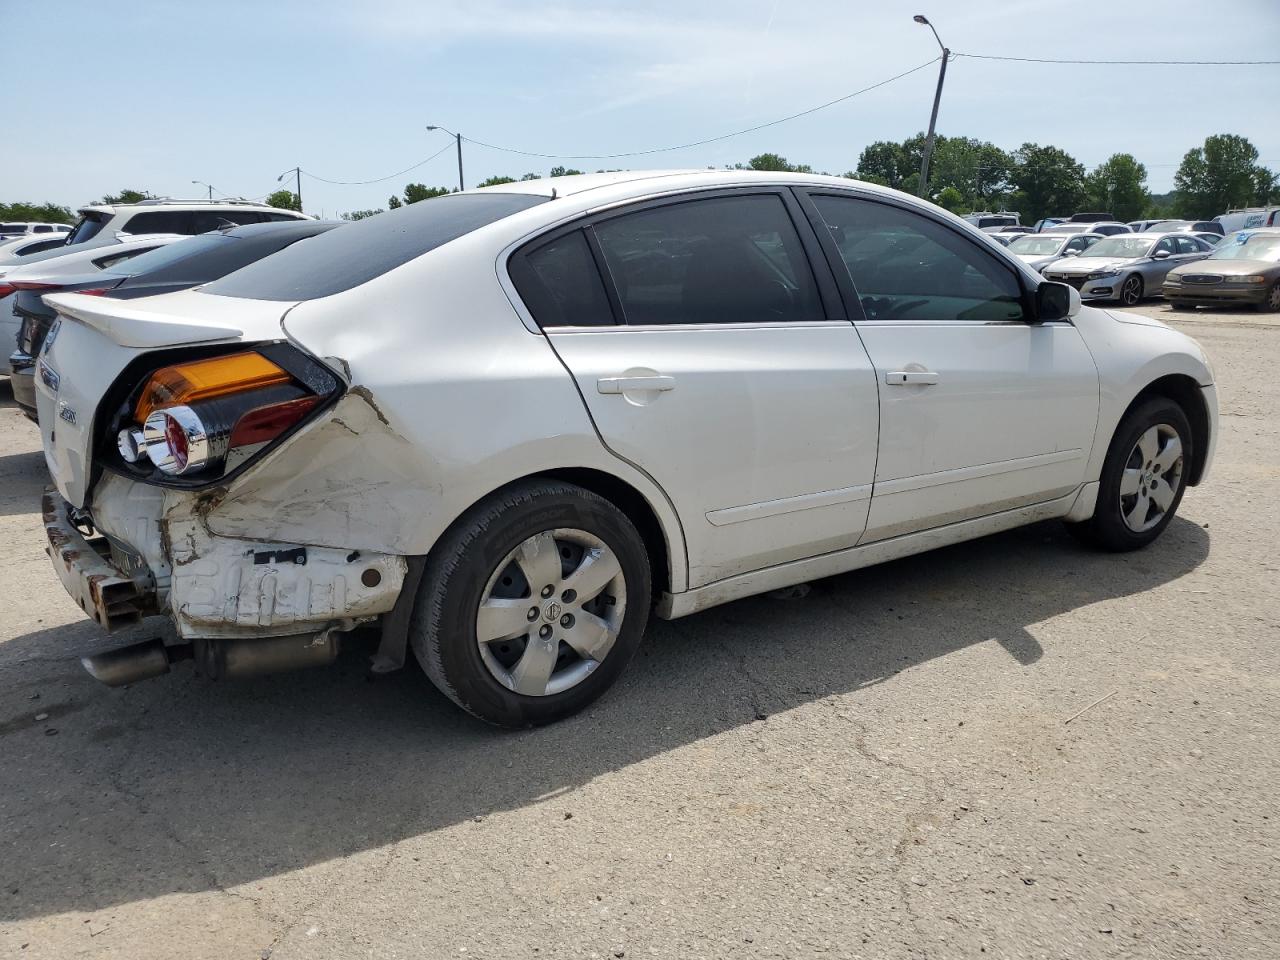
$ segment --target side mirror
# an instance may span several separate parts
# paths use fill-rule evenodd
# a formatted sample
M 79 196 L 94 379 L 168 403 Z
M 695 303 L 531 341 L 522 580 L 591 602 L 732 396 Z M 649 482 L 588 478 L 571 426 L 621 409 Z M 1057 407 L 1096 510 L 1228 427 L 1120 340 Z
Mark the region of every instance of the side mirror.
M 1077 314 L 1081 304 L 1079 293 L 1071 285 L 1050 281 L 1042 281 L 1035 289 L 1035 315 L 1033 322 L 1038 323 L 1066 319 Z
M 1158 250 L 1152 255 L 1154 259 L 1161 260 L 1169 258 L 1171 255 L 1169 251 L 1165 250 Z
M 1080 255 L 1080 251 L 1076 249 L 1072 249 L 1064 252 L 1063 257 L 1076 257 Z

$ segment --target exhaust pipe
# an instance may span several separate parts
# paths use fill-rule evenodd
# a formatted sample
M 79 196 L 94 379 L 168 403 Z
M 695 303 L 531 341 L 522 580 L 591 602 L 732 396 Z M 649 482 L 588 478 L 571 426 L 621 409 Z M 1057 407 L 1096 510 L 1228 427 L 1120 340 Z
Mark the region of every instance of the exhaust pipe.
M 147 641 L 80 658 L 82 665 L 93 678 L 111 687 L 125 686 L 143 680 L 169 673 L 171 658 L 162 640 L 156 638 Z
M 354 622 L 346 620 L 330 626 L 318 634 L 305 634 L 281 637 L 225 639 L 221 638 L 197 639 L 191 644 L 167 646 L 159 638 L 81 658 L 81 663 L 91 676 L 108 686 L 119 687 L 168 673 L 171 663 L 193 658 L 203 673 L 211 678 L 234 678 L 256 676 L 334 663 L 339 650 L 339 633 L 354 628 Z

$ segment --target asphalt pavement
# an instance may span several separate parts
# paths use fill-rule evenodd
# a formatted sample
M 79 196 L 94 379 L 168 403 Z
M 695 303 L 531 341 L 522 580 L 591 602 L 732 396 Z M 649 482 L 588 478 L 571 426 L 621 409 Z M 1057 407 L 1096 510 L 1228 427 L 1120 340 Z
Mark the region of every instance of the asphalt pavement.
M 547 729 L 508 734 L 479 725 L 437 694 L 416 668 L 373 683 L 356 648 L 329 669 L 247 681 L 210 682 L 182 666 L 166 677 L 111 691 L 88 678 L 77 657 L 110 643 L 64 594 L 44 553 L 38 498 L 46 480 L 35 426 L 22 418 L 0 380 L 0 840 L 0 956 L 24 958 L 644 958 L 1254 958 L 1280 957 L 1280 426 L 1280 317 L 1244 312 L 1177 314 L 1156 302 L 1142 308 L 1201 339 L 1218 373 L 1223 428 L 1211 479 L 1186 494 L 1179 516 L 1151 549 L 1123 556 L 1090 553 L 1051 522 L 815 583 L 806 599 L 752 598 L 650 629 L 641 653 L 617 687 L 588 712 Z M 152 637 L 164 624 L 147 621 L 134 633 Z

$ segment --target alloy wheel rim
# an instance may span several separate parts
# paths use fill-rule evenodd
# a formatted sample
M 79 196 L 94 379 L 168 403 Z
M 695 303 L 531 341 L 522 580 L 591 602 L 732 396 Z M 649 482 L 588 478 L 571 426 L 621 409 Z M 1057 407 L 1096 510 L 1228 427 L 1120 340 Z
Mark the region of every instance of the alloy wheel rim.
M 1142 433 L 1130 453 L 1121 476 L 1119 499 L 1120 513 L 1127 528 L 1136 533 L 1146 532 L 1160 524 L 1172 507 L 1182 483 L 1183 465 L 1183 447 L 1178 431 L 1168 424 L 1157 424 Z
M 1134 277 L 1130 277 L 1125 283 L 1122 289 L 1122 296 L 1123 300 L 1126 305 L 1135 305 L 1140 301 L 1139 290 L 1139 281 Z
M 526 696 L 548 696 L 563 692 L 581 683 L 599 667 L 616 642 L 625 614 L 627 584 L 615 552 L 593 534 L 570 527 L 536 533 L 520 543 L 500 561 L 484 587 L 476 615 L 475 637 L 482 660 L 492 676 L 507 689 Z
M 1280 283 L 1276 283 L 1271 289 L 1268 294 L 1267 303 L 1268 307 L 1273 310 L 1280 310 Z

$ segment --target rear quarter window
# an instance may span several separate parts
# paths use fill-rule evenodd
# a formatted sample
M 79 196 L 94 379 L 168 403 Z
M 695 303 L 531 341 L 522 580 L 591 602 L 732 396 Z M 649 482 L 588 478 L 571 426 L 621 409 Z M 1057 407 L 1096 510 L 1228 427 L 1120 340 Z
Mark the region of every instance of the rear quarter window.
M 201 292 L 228 297 L 284 301 L 315 299 L 332 295 L 364 283 L 465 234 L 546 201 L 547 197 L 524 194 L 483 192 L 434 198 L 360 220 L 294 245 L 203 287 Z

